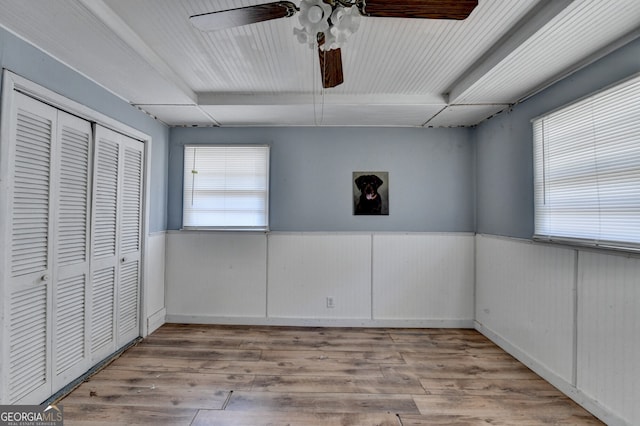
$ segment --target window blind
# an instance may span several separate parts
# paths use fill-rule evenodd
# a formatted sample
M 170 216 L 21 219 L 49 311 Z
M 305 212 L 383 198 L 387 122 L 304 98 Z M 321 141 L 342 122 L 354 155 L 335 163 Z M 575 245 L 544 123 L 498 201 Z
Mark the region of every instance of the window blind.
M 533 121 L 534 147 L 535 238 L 551 240 L 567 240 L 589 245 L 640 248 L 640 75 Z
M 186 145 L 184 151 L 183 224 L 183 228 L 255 229 L 260 230 L 268 230 L 269 160 L 269 146 L 258 146 Z

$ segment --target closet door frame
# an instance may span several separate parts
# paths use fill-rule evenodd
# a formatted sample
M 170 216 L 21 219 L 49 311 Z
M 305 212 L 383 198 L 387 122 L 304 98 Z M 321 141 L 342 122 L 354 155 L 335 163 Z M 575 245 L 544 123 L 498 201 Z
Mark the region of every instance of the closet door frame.
M 19 92 L 83 119 L 118 132 L 144 143 L 144 176 L 142 200 L 141 258 L 140 279 L 140 336 L 146 336 L 148 327 L 146 321 L 147 315 L 145 303 L 147 285 L 145 273 L 147 266 L 146 248 L 148 247 L 149 201 L 150 188 L 152 139 L 149 135 L 116 120 L 20 76 L 4 68 L 2 75 L 2 107 L 0 121 L 0 138 L 2 150 L 0 154 L 0 162 L 8 162 L 8 152 L 6 140 L 10 137 L 9 121 L 14 102 L 14 93 Z M 0 265 L 4 265 L 9 254 L 3 244 L 0 244 Z M 0 235 L 1 241 L 6 241 L 7 235 L 7 223 L 0 223 Z M 0 341 L 5 341 L 6 324 L 0 324 Z M 6 197 L 8 189 L 5 182 L 0 182 L 0 194 Z M 5 359 L 0 358 L 0 374 L 7 368 Z M 8 313 L 4 311 L 4 303 L 0 303 L 0 316 L 5 318 Z M 3 163 L 0 163 L 0 170 L 7 170 Z M 0 393 L 0 404 L 6 396 Z M 2 211 L 0 217 L 5 217 L 8 212 Z M 5 296 L 1 293 L 6 289 L 0 288 L 0 296 Z M 3 210 L 6 206 L 0 206 Z

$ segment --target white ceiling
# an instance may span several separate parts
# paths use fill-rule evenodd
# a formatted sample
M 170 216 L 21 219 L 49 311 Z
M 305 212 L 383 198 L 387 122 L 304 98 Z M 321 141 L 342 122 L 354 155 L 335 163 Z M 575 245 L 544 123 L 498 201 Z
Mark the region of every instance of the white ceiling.
M 212 32 L 200 32 L 189 23 L 190 15 L 264 3 L 270 0 L 0 0 L 0 25 L 38 47 L 149 114 L 170 125 L 231 126 L 425 126 L 442 127 L 474 125 L 543 88 L 559 78 L 601 56 L 612 48 L 640 36 L 640 0 L 481 0 L 468 19 L 461 21 L 362 17 L 360 27 L 342 49 L 345 83 L 332 89 L 321 89 L 317 52 L 297 42 L 292 29 L 299 25 L 297 16 Z

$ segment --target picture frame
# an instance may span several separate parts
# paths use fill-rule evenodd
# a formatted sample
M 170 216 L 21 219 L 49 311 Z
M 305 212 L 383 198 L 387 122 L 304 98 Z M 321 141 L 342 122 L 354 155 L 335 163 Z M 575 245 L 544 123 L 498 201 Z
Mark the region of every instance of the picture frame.
M 389 215 L 389 173 L 382 171 L 354 171 L 352 175 L 353 207 L 353 215 L 381 215 L 385 216 Z

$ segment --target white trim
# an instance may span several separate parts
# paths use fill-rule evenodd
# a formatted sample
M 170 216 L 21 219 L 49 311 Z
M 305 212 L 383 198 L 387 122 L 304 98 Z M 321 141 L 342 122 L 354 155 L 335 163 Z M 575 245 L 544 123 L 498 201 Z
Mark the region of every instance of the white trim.
M 147 321 L 144 319 L 147 317 L 146 300 L 148 296 L 146 283 L 147 279 L 148 257 L 147 251 L 149 246 L 150 201 L 151 187 L 151 169 L 152 147 L 151 138 L 146 136 L 147 139 L 143 139 L 144 147 L 144 160 L 143 164 L 144 170 L 143 182 L 142 211 L 143 218 L 142 222 L 140 256 L 141 257 L 139 289 L 139 301 L 140 305 L 139 309 L 140 327 L 139 332 L 140 336 L 146 336 L 148 333 Z
M 14 105 L 15 92 L 11 90 L 7 81 L 9 79 L 3 78 L 4 84 L 1 84 L 2 90 L 2 95 L 0 111 L 0 177 L 8 175 L 10 168 L 9 158 L 11 157 L 9 140 L 11 133 L 11 121 L 12 105 Z M 8 322 L 4 319 L 8 318 L 9 313 L 5 312 L 5 308 L 8 292 L 2 282 L 1 273 L 0 275 L 0 319 L 0 342 L 4 342 L 10 332 Z M 1 379 L 9 375 L 7 364 L 9 357 L 9 345 L 0 345 L 0 404 L 8 403 L 8 397 L 5 393 L 4 379 Z M 0 241 L 8 241 L 9 230 L 10 207 L 8 202 L 0 203 Z M 9 266 L 9 248 L 4 244 L 0 244 L 0 271 L 7 271 Z M 10 191 L 8 179 L 0 179 L 0 200 L 9 200 Z
M 272 231 L 274 230 L 266 231 L 242 231 L 238 230 L 228 231 L 224 231 L 213 229 L 205 229 L 200 228 L 196 229 L 175 229 L 166 231 L 167 234 L 174 234 L 187 233 L 196 234 L 198 233 L 211 235 L 213 233 L 218 233 L 227 235 L 231 232 L 236 232 L 240 234 L 250 233 L 272 235 L 286 235 L 301 236 L 312 235 L 316 236 L 353 235 L 382 235 L 431 236 L 468 236 L 473 237 L 477 234 L 468 231 L 456 232 L 420 232 L 408 231 L 404 232 L 398 231 Z
M 562 237 L 558 237 L 543 235 L 539 235 L 535 234 L 532 238 L 534 242 L 546 243 L 556 245 L 564 245 L 575 249 L 584 248 L 600 249 L 615 252 L 620 252 L 632 254 L 640 254 L 640 244 L 634 243 L 627 243 L 599 241 L 578 238 Z
M 190 315 L 170 314 L 166 316 L 166 323 L 205 324 L 234 325 L 292 326 L 301 327 L 311 326 L 324 327 L 366 327 L 370 328 L 374 327 L 393 328 L 459 328 L 474 329 L 474 319 L 441 319 L 419 320 L 380 320 L 345 318 L 334 319 L 330 318 L 295 318 L 273 317 L 225 317 L 201 315 Z
M 640 258 L 640 252 L 638 251 L 616 249 L 608 246 L 600 246 L 578 245 L 567 240 L 555 239 L 551 241 L 548 239 L 531 239 L 492 234 L 477 233 L 476 236 L 503 240 L 508 241 L 512 241 L 525 244 L 531 244 L 544 246 L 564 248 L 579 251 L 619 256 L 627 258 Z
M 314 103 L 313 94 L 265 94 L 241 92 L 230 93 L 210 92 L 199 92 L 197 102 L 198 106 L 212 106 L 259 105 L 263 106 L 286 105 L 308 105 Z M 337 93 L 327 93 L 322 95 L 326 104 L 355 106 L 360 105 L 385 105 L 389 104 L 398 105 L 437 105 L 448 106 L 444 95 L 430 93 L 418 95 L 411 94 L 407 95 L 395 94 L 362 94 L 356 97 Z

